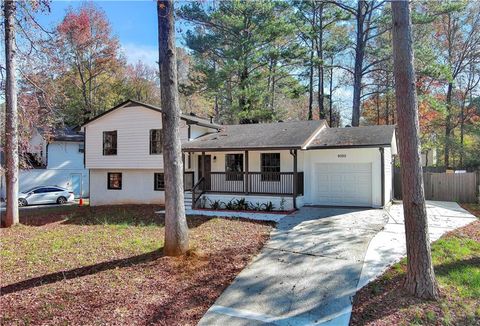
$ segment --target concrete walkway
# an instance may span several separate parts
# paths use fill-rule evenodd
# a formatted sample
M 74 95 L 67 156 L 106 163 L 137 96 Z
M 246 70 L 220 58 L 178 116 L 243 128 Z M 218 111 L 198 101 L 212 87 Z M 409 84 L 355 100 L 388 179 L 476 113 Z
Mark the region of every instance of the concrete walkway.
M 386 267 L 404 255 L 405 240 L 401 241 L 404 236 L 401 205 L 393 205 L 390 210 L 390 214 L 382 210 L 367 209 L 362 210 L 335 208 L 324 208 L 304 207 L 295 214 L 282 219 L 272 233 L 271 238 L 262 251 L 247 268 L 243 270 L 212 306 L 200 321 L 199 325 L 342 325 L 348 325 L 351 311 L 351 301 L 359 285 L 381 274 Z M 432 225 L 433 239 L 451 229 L 467 224 L 474 219 L 457 205 L 449 203 L 429 203 L 428 211 Z
M 252 325 L 268 323 L 279 325 L 300 325 L 319 324 L 341 316 L 346 316 L 344 324 L 348 323 L 351 306 L 351 297 L 354 295 L 363 264 L 363 259 L 370 240 L 380 231 L 388 220 L 388 216 L 381 210 L 358 210 L 352 209 L 304 207 L 295 214 L 282 219 L 272 234 L 271 238 L 260 254 L 246 269 L 242 271 L 201 320 L 198 325 Z
M 366 254 L 361 276 L 357 288 L 361 288 L 380 275 L 391 265 L 406 256 L 406 244 L 403 213 L 403 206 L 400 204 L 393 204 L 388 211 L 389 215 L 389 220 L 384 229 L 373 238 L 369 246 Z M 476 220 L 474 216 L 462 208 L 456 202 L 427 201 L 427 209 L 429 225 L 429 233 L 431 242 L 435 241 L 447 232 L 468 224 Z

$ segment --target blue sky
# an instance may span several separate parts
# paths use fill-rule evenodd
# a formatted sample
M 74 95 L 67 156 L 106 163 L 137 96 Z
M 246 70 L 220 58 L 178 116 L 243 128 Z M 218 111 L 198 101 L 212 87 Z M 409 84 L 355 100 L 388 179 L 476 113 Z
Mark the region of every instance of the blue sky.
M 129 63 L 134 63 L 140 60 L 153 66 L 158 58 L 157 37 L 156 4 L 154 0 L 133 0 L 131 1 L 95 1 L 94 4 L 104 10 L 112 27 L 112 33 L 119 38 L 124 53 Z M 62 20 L 69 8 L 75 8 L 82 5 L 83 1 L 52 1 L 51 6 L 51 12 L 37 15 L 38 20 L 42 25 L 52 29 Z
M 139 61 L 154 66 L 158 60 L 156 4 L 155 0 L 132 0 L 128 1 L 120 0 L 105 0 L 103 1 L 93 1 L 97 7 L 100 7 L 105 13 L 112 27 L 112 33 L 119 39 L 124 55 L 129 63 L 135 63 Z M 86 1 L 59 1 L 53 0 L 51 4 L 51 12 L 37 15 L 39 22 L 44 26 L 52 29 L 62 20 L 69 8 L 76 8 L 82 5 Z M 337 90 L 335 95 L 337 103 L 341 108 L 342 114 L 346 120 L 350 120 L 350 112 L 352 93 L 350 87 L 342 87 Z M 185 23 L 181 24 L 177 20 L 177 28 L 190 28 Z M 177 30 L 177 46 L 181 46 L 182 42 L 181 37 Z M 181 5 L 189 0 L 176 1 L 177 5 Z

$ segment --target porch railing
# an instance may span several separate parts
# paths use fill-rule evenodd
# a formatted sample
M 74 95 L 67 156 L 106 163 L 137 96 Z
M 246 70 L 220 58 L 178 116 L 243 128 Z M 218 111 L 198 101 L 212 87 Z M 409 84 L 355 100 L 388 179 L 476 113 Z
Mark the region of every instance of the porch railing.
M 192 188 L 191 190 L 192 194 L 192 209 L 196 208 L 197 207 L 197 203 L 198 201 L 205 192 L 205 178 L 202 177 Z
M 207 172 L 205 178 L 205 191 L 212 193 L 234 193 L 257 194 L 282 195 L 294 195 L 294 172 L 249 172 L 248 175 L 244 172 Z M 303 195 L 304 189 L 303 172 L 297 172 L 297 195 Z

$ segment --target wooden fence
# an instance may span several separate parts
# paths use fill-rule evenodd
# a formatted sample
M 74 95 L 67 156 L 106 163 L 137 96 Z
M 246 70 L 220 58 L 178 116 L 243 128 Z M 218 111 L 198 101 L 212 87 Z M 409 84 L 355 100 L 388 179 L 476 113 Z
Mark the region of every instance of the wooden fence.
M 432 173 L 428 172 L 423 174 L 425 193 L 426 200 L 451 201 L 470 203 L 477 202 L 478 179 L 477 172 L 465 173 Z M 400 199 L 402 198 L 400 173 L 397 169 L 394 173 L 394 194 L 395 198 Z

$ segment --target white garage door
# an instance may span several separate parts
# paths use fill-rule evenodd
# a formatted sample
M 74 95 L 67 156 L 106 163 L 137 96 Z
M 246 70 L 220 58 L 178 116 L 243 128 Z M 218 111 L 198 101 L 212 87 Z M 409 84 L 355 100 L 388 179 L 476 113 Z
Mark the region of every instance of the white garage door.
M 315 166 L 316 183 L 315 181 L 313 198 L 314 204 L 321 205 L 352 206 L 372 206 L 372 192 L 371 163 L 354 164 L 340 163 L 331 164 L 323 163 L 318 163 Z

